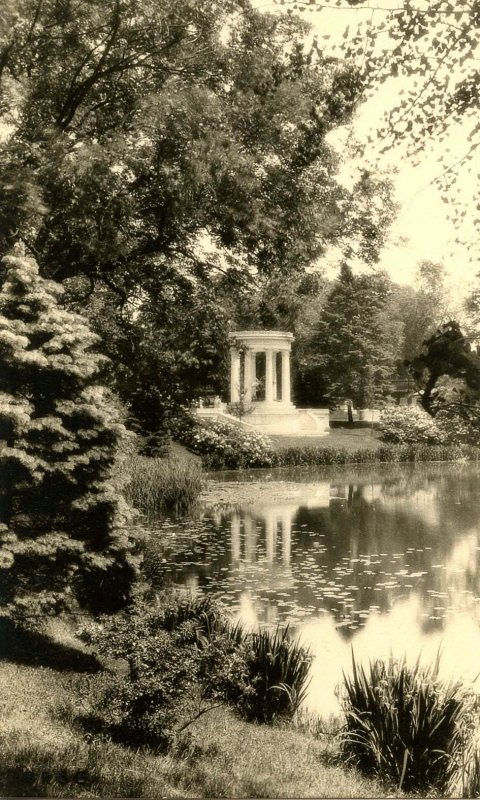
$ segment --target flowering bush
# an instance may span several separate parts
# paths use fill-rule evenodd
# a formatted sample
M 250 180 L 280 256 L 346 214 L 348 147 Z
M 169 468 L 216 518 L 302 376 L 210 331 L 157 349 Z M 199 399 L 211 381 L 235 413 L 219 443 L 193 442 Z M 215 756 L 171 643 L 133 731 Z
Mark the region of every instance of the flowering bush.
M 448 437 L 443 429 L 437 424 L 435 420 L 422 409 L 416 406 L 388 406 L 382 411 L 380 426 L 383 441 L 401 444 L 429 444 L 436 445 L 446 442 Z
M 274 465 L 274 452 L 270 441 L 267 437 L 255 432 L 248 432 L 236 425 L 228 422 L 210 421 L 195 421 L 193 425 L 184 425 L 177 433 L 180 441 L 193 452 L 201 455 L 204 466 L 213 469 L 232 468 L 268 467 Z
M 275 449 L 268 437 L 252 432 L 247 432 L 229 423 L 208 421 L 200 422 L 191 418 L 176 427 L 176 439 L 194 452 L 202 456 L 203 465 L 210 469 L 232 469 L 254 467 L 324 466 L 341 464 L 386 463 L 425 461 L 455 461 L 460 459 L 479 460 L 479 447 L 471 447 L 450 437 L 447 431 L 420 409 L 411 407 L 407 408 L 391 407 L 384 412 L 382 423 L 384 440 L 389 443 L 381 447 L 350 450 L 325 446 L 301 445 Z
M 456 444 L 469 444 L 475 446 L 480 446 L 480 415 L 478 417 L 479 409 L 473 405 L 471 409 L 467 409 L 461 413 L 447 409 L 439 411 L 435 419 L 438 426 L 442 431 L 447 441 Z

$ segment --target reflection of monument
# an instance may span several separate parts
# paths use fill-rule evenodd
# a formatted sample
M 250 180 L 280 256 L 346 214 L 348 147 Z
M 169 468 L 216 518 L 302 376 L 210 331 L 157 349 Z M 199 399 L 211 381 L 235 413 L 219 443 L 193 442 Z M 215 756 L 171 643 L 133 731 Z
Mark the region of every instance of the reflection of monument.
M 327 409 L 311 410 L 298 410 L 291 401 L 290 354 L 294 334 L 277 331 L 236 331 L 229 334 L 231 363 L 230 384 L 230 400 L 232 404 L 241 404 L 243 411 L 249 413 L 244 422 L 265 432 L 276 433 L 312 433 L 317 435 L 327 431 L 329 426 L 329 414 Z
M 280 563 L 287 567 L 291 564 L 291 538 L 293 517 L 297 507 L 290 508 L 264 511 L 258 520 L 254 514 L 245 511 L 241 516 L 238 512 L 232 514 L 230 522 L 231 538 L 231 559 L 233 564 L 237 566 L 241 564 L 255 564 L 258 560 L 258 535 L 260 526 L 265 553 L 265 560 L 267 564 Z

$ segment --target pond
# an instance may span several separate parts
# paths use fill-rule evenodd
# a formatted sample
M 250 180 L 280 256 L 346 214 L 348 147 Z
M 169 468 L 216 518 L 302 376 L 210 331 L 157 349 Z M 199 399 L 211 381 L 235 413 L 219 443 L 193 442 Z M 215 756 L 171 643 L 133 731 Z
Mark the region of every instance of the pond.
M 392 655 L 433 660 L 441 649 L 441 673 L 474 681 L 480 671 L 480 465 L 425 464 L 374 468 L 346 467 L 319 471 L 261 472 L 220 476 L 210 481 L 197 519 L 163 524 L 159 530 L 153 526 L 149 560 L 153 580 L 161 585 L 166 581 L 195 593 L 211 593 L 226 603 L 235 616 L 251 626 L 289 624 L 292 632 L 311 648 L 315 656 L 308 702 L 309 708 L 325 715 L 339 710 L 335 690 L 343 671 L 350 671 L 352 649 L 360 660 Z

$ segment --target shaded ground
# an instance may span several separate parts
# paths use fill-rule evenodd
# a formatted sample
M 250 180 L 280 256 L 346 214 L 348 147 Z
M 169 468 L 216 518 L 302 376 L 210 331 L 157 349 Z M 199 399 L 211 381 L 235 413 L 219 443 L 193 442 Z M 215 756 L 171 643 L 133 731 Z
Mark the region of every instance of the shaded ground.
M 47 668 L 13 664 L 5 661 L 0 664 L 0 745 L 2 752 L 0 763 L 0 795 L 14 797 L 143 797 L 147 798 L 192 797 L 385 797 L 385 788 L 340 765 L 331 737 L 316 738 L 299 730 L 249 724 L 236 718 L 231 711 L 221 708 L 208 713 L 191 726 L 189 736 L 182 741 L 174 752 L 162 757 L 145 751 L 131 750 L 102 738 L 84 734 L 75 723 L 75 711 L 82 708 L 82 698 L 93 676 L 79 672 L 60 673 Z
M 101 665 L 94 656 L 66 643 L 59 644 L 45 634 L 31 630 L 23 630 L 15 625 L 10 619 L 0 617 L 0 661 L 10 661 L 19 664 L 51 668 L 62 672 L 73 671 L 94 672 L 100 669 Z

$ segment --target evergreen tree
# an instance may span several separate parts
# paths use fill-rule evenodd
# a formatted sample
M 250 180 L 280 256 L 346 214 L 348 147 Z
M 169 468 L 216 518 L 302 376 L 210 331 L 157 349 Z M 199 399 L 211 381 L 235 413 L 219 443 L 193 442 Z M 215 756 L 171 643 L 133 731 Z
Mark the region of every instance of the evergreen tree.
M 338 403 L 351 398 L 357 408 L 372 407 L 380 398 L 388 394 L 400 337 L 398 320 L 389 319 L 387 303 L 391 288 L 389 279 L 384 274 L 355 276 L 348 264 L 344 263 L 341 268 L 340 275 L 328 297 L 299 366 L 298 384 L 298 398 L 302 404 L 334 406 Z
M 12 254 L 4 258 L 0 295 L 0 438 L 3 444 L 0 451 L 0 607 L 3 613 L 30 615 L 52 613 L 83 607 L 93 611 L 113 611 L 127 601 L 135 572 L 134 560 L 124 527 L 128 519 L 128 508 L 118 492 L 112 479 L 112 468 L 123 428 L 104 392 L 95 382 L 103 358 L 92 350 L 99 339 L 89 329 L 83 318 L 60 307 L 58 302 L 63 290 L 54 282 L 40 278 L 36 261 L 25 256 L 23 246 L 17 244 Z

